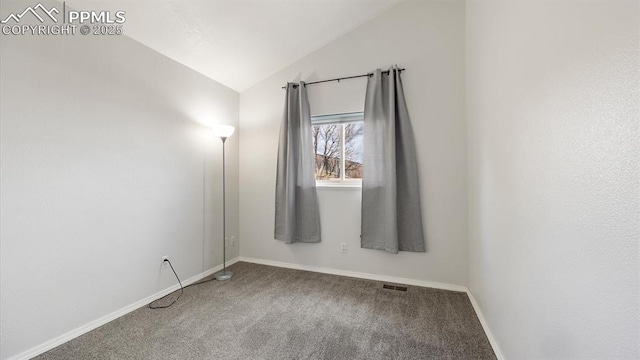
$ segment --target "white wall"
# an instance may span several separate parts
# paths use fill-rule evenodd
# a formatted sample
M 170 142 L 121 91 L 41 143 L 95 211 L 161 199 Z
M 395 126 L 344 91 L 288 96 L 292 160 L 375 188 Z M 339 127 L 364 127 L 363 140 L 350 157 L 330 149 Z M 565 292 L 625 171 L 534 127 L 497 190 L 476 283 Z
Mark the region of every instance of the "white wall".
M 467 2 L 467 114 L 470 131 L 470 287 L 507 359 L 639 359 L 639 290 L 640 186 L 638 169 L 639 153 L 639 10 L 637 1 L 472 1 Z
M 171 270 L 160 270 L 160 257 L 168 254 L 181 278 L 186 279 L 222 263 L 220 210 L 221 198 L 221 145 L 200 122 L 238 123 L 238 97 L 237 93 L 123 36 L 105 37 L 78 35 L 74 37 L 58 36 L 2 36 L 0 45 L 1 107 L 1 234 L 0 251 L 1 335 L 0 358 L 6 359 L 50 340 L 175 284 Z M 231 234 L 238 234 L 237 182 L 238 136 L 228 140 L 229 168 L 229 226 Z M 25 2 L 3 2 L 1 13 L 6 14 L 15 7 L 24 8 Z M 237 257 L 237 247 L 231 249 L 229 258 Z
M 461 285 L 467 284 L 467 161 L 464 88 L 464 1 L 403 1 L 403 3 L 291 65 L 240 95 L 241 148 L 240 153 L 240 227 L 242 256 L 282 262 Z M 288 81 L 304 80 L 308 81 L 365 73 L 380 67 L 386 68 L 395 63 L 407 69 L 403 74 L 406 95 L 417 142 L 427 253 L 402 253 L 394 255 L 379 251 L 360 248 L 360 192 L 352 190 L 318 189 L 323 237 L 321 243 L 288 245 L 273 239 L 276 154 L 285 93 L 281 87 Z M 312 114 L 363 110 L 365 78 L 308 87 Z M 348 242 L 348 254 L 339 254 L 340 242 Z

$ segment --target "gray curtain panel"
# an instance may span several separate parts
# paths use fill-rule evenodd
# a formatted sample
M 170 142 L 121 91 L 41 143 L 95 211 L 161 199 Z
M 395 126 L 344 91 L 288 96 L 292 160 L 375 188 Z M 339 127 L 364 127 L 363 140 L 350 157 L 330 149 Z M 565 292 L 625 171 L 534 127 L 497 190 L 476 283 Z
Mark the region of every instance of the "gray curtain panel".
M 399 70 L 394 67 L 384 74 L 379 68 L 369 77 L 366 91 L 364 119 L 362 201 L 361 247 L 382 250 L 392 253 L 403 251 L 426 252 L 423 231 L 418 176 L 414 137 L 406 104 Z
M 308 99 L 304 81 L 299 84 L 287 83 L 286 96 L 286 102 L 281 127 L 279 140 L 277 168 L 275 212 L 275 238 L 286 243 L 304 242 L 312 243 L 321 241 L 320 220 L 315 178 L 315 161 L 313 152 L 311 119 Z

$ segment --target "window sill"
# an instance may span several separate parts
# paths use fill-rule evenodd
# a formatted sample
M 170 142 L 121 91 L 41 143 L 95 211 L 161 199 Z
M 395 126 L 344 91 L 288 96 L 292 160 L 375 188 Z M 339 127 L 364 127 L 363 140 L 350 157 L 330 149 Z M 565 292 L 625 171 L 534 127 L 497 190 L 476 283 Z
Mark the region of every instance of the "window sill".
M 317 183 L 316 186 L 317 189 L 327 189 L 348 190 L 361 190 L 363 185 L 359 184 L 354 184 L 334 183 Z

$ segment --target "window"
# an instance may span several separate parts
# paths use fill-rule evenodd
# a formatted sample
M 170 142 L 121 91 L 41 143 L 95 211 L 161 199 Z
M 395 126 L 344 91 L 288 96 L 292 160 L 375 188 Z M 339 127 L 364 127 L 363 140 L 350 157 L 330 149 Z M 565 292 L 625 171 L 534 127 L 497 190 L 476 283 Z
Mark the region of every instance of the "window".
M 319 185 L 325 184 L 356 185 L 361 184 L 363 170 L 362 166 L 363 158 L 362 152 L 363 144 L 363 112 L 356 112 L 315 116 L 311 117 L 313 142 L 315 157 L 315 176 Z

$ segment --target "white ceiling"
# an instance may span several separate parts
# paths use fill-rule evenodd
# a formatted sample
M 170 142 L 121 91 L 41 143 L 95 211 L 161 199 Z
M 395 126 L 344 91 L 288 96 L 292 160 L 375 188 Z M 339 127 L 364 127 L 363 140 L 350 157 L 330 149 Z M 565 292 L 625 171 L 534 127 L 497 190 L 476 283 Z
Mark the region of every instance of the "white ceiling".
M 131 1 L 119 0 L 101 1 L 67 0 L 68 4 L 76 9 L 97 10 L 126 10 L 126 22 L 124 26 L 124 34 L 170 58 L 191 68 L 239 92 L 244 90 L 386 10 L 401 0 L 213 0 L 181 1 L 177 0 Z

